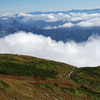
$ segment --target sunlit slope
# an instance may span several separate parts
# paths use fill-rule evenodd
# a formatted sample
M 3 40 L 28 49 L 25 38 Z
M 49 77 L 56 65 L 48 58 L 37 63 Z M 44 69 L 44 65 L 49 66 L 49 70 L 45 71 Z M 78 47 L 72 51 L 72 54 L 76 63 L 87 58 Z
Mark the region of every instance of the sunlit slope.
M 48 60 L 41 59 L 33 57 L 25 56 L 21 55 L 1 54 L 0 57 L 0 100 L 44 100 L 100 100 L 100 69 L 99 67 L 89 68 L 79 68 L 66 64 Z M 68 77 L 70 73 L 70 78 L 68 78 Z
M 92 98 L 94 100 L 100 100 L 100 67 L 99 66 L 97 67 L 88 67 L 80 68 L 75 71 L 74 72 L 71 77 L 72 81 L 73 79 L 74 81 L 75 82 L 79 85 L 82 90 L 81 93 L 84 91 L 85 93 L 86 94 Z
M 4 54 L 3 56 L 1 53 L 0 58 L 0 73 L 3 74 L 7 75 L 22 76 L 28 76 L 32 78 L 35 78 L 39 76 L 42 78 L 40 79 L 57 78 L 57 76 L 61 76 L 59 74 L 63 75 L 64 76 L 65 76 L 71 71 L 73 67 L 76 68 L 73 66 L 62 63 L 52 61 L 48 60 L 41 59 L 33 57 L 18 55 L 20 56 L 16 55 Z

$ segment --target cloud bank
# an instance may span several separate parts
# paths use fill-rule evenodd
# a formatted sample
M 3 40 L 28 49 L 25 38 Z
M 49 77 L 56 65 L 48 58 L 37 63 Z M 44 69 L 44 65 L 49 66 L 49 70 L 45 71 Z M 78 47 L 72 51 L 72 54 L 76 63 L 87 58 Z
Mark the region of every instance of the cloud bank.
M 61 28 L 66 27 L 71 27 L 75 25 L 73 24 L 70 22 L 71 23 L 66 23 L 62 25 L 59 25 L 59 28 L 63 27 Z
M 50 13 L 52 14 L 41 14 L 37 15 L 29 14 L 22 13 L 16 14 L 6 13 L 8 14 L 0 14 L 0 20 L 11 20 L 12 17 L 14 19 L 12 20 L 17 20 L 19 22 L 25 22 L 23 23 L 29 22 L 34 23 L 34 21 L 41 20 L 45 22 L 49 22 L 47 23 L 52 22 L 50 23 L 60 21 L 65 22 L 64 24 L 60 24 L 54 27 L 56 27 L 56 28 L 71 27 L 75 26 L 86 27 L 100 26 L 100 13 L 94 13 L 90 14 L 84 13 L 74 13 L 66 14 L 62 13 L 54 14 Z M 53 27 L 50 29 L 53 29 L 54 25 Z M 50 25 L 49 29 L 51 27 Z
M 18 54 L 29 55 L 37 57 L 42 58 L 53 60 L 70 64 L 76 66 L 80 67 L 87 66 L 96 66 L 100 65 L 100 60 L 99 62 L 100 56 L 100 37 L 98 36 L 92 36 L 86 41 L 82 43 L 76 43 L 73 41 L 68 42 L 64 43 L 60 41 L 58 42 L 57 42 L 49 37 L 45 37 L 41 35 L 37 35 L 29 32 L 30 33 L 28 33 L 21 31 L 10 35 L 3 38 L 0 38 L 0 53 L 5 53 Z

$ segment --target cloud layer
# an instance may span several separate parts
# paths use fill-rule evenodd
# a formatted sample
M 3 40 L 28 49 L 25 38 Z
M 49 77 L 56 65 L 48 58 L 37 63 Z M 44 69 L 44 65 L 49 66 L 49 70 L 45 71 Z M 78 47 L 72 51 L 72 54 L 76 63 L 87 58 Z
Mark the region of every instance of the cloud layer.
M 50 22 L 54 22 L 61 21 L 66 23 L 55 26 L 56 28 L 69 27 L 77 26 L 84 27 L 100 26 L 100 13 L 94 13 L 90 14 L 84 13 L 77 13 L 63 14 L 64 13 L 52 14 L 53 13 L 49 14 L 43 14 L 35 15 L 22 13 L 16 14 L 6 13 L 8 14 L 0 14 L 0 20 L 7 20 L 7 21 L 11 19 L 9 18 L 13 18 L 13 20 L 16 20 L 20 22 L 26 22 L 24 23 L 28 22 L 32 22 L 31 23 L 37 20 L 42 20 L 49 23 Z M 43 28 L 46 29 L 54 29 L 54 26 L 51 27 L 51 26 L 48 28 Z
M 80 67 L 87 66 L 95 66 L 100 65 L 100 60 L 99 62 L 100 56 L 100 37 L 98 36 L 92 36 L 86 41 L 82 43 L 76 43 L 73 41 L 68 42 L 64 43 L 60 41 L 58 42 L 57 42 L 49 37 L 45 37 L 41 35 L 37 35 L 29 32 L 30 33 L 28 33 L 21 31 L 10 35 L 3 38 L 0 38 L 0 53 L 5 53 L 18 54 L 29 55 L 42 58 L 58 61 L 70 64 L 76 66 Z

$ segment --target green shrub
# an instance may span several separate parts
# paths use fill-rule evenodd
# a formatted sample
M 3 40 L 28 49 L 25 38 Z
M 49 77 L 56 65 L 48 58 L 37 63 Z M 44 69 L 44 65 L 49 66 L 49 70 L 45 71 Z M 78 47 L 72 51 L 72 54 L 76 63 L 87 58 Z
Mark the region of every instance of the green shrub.
M 54 86 L 53 84 L 46 83 L 44 84 L 40 83 L 42 84 L 37 84 L 34 86 L 45 89 L 46 88 L 52 91 L 53 92 L 54 92 L 54 88 L 53 90 Z
M 8 85 L 8 84 L 1 80 L 0 81 L 1 85 L 2 83 L 3 89 L 11 87 Z
M 12 75 L 25 76 L 25 75 L 33 77 L 36 76 L 41 76 L 41 78 L 42 78 L 46 77 L 44 76 L 54 78 L 56 77 L 58 73 L 53 70 L 39 68 L 36 64 L 33 63 L 32 65 L 28 64 L 26 65 L 18 63 L 6 62 L 2 62 L 4 61 L 0 62 L 0 72 L 1 74 Z

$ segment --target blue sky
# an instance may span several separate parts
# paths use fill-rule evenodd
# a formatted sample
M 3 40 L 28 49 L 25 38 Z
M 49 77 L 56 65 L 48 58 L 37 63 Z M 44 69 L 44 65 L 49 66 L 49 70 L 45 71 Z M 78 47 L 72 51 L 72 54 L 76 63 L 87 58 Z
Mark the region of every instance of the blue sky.
M 17 13 L 21 12 L 25 13 L 37 11 L 65 11 L 73 9 L 85 9 L 96 8 L 100 8 L 100 0 L 0 0 L 0 14 L 3 13 Z

